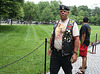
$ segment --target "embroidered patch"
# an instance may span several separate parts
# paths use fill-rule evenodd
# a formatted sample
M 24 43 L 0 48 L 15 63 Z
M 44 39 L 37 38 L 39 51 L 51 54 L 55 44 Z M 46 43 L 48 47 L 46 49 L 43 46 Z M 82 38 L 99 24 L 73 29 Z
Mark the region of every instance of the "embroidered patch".
M 69 25 L 67 29 L 70 30 L 72 30 L 72 26 Z
M 91 29 L 89 27 L 88 31 L 90 36 Z

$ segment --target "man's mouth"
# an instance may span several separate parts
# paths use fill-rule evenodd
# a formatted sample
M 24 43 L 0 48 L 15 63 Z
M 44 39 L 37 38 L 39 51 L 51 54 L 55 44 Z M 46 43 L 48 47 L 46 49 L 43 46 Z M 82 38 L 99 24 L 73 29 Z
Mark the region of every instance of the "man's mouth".
M 61 14 L 61 16 L 66 16 L 63 14 Z

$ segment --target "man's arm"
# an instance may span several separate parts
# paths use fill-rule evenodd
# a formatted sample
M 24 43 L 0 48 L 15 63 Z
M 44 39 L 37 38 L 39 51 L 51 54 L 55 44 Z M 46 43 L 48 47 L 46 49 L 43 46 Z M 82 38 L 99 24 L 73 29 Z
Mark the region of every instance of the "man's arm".
M 79 52 L 78 51 L 79 43 L 79 36 L 75 36 L 77 37 L 74 37 L 74 41 L 75 39 L 74 44 L 74 52 Z M 77 54 L 75 53 L 73 53 L 72 58 L 71 59 L 72 63 L 76 62 L 77 58 Z
M 81 41 L 81 46 L 82 46 L 85 40 L 85 38 L 86 34 L 84 34 L 86 33 L 82 34 Z
M 49 56 L 51 56 L 51 46 L 52 36 L 51 34 L 50 41 L 48 53 Z

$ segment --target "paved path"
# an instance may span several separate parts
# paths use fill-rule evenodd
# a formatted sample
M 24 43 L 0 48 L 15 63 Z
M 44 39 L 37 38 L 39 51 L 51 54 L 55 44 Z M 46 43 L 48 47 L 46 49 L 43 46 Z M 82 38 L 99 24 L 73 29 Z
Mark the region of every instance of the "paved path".
M 96 47 L 96 54 L 94 54 L 88 53 L 87 56 L 87 69 L 85 70 L 85 74 L 100 74 L 100 45 L 99 43 Z M 78 69 L 82 64 L 82 60 L 80 56 L 75 63 L 71 65 L 73 65 L 73 71 L 72 69 L 73 74 L 75 74 L 80 70 Z M 64 74 L 63 70 L 61 69 L 63 68 L 61 68 L 58 74 Z M 93 49 L 91 47 L 87 49 L 91 51 Z M 51 73 L 46 73 L 49 74 Z

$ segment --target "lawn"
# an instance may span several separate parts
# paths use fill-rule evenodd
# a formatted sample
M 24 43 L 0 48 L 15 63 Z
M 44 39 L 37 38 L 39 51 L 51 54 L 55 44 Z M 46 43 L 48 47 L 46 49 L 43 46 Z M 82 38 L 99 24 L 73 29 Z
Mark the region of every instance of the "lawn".
M 48 44 L 47 49 L 48 49 L 50 37 L 52 32 L 53 25 L 0 25 L 0 67 L 4 66 L 5 65 L 13 62 L 23 57 L 28 54 L 34 50 L 43 43 L 44 43 L 45 39 L 46 36 L 48 40 Z M 0 69 L 0 74 L 43 74 L 44 68 L 44 58 L 45 44 L 42 45 L 42 46 L 32 53 L 26 57 L 21 60 L 14 63 L 10 65 Z M 91 42 L 95 41 L 95 38 L 96 32 L 98 37 L 97 39 L 100 39 L 100 26 L 91 26 L 92 31 L 91 32 L 91 38 L 90 36 Z M 47 72 L 49 69 L 49 63 L 50 59 L 48 55 L 47 56 Z M 81 26 L 79 24 L 79 30 Z

